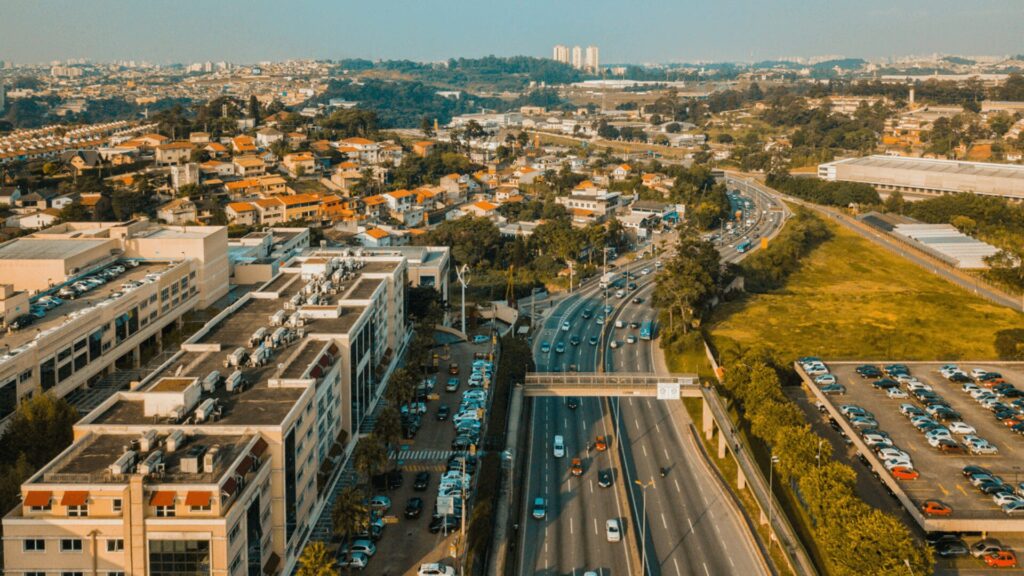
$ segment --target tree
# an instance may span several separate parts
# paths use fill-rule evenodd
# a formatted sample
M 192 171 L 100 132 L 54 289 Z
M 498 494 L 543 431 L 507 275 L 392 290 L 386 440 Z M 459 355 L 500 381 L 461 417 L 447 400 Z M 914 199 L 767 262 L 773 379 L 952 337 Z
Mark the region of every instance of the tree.
M 384 394 L 389 403 L 396 405 L 400 405 L 408 403 L 413 398 L 418 383 L 416 377 L 405 367 L 401 367 L 394 370 L 392 374 Z
M 386 465 L 387 459 L 387 454 L 385 446 L 380 437 L 372 433 L 357 443 L 353 456 L 354 465 L 357 471 L 364 475 L 367 481 L 377 474 Z
M 254 94 L 250 96 L 248 103 L 248 116 L 254 120 L 255 124 L 259 125 L 260 117 L 260 105 L 257 98 Z
M 374 432 L 381 440 L 387 449 L 389 449 L 401 440 L 402 426 L 399 411 L 394 405 L 388 405 L 383 408 L 378 416 L 377 421 L 374 427 Z
M 338 494 L 331 513 L 334 533 L 344 541 L 368 529 L 370 521 L 370 512 L 364 493 L 356 487 L 347 487 Z
M 431 137 L 435 134 L 433 123 L 428 116 L 422 116 L 420 123 L 420 128 L 426 137 Z
M 323 541 L 311 541 L 304 549 L 298 561 L 299 567 L 296 573 L 299 576 L 338 576 L 339 573 L 332 555 L 327 549 Z
M 906 202 L 901 192 L 897 191 L 893 191 L 886 199 L 883 205 L 886 212 L 898 214 L 904 214 L 906 207 Z
M 11 417 L 10 423 L 0 439 L 0 462 L 14 462 L 20 454 L 25 454 L 30 465 L 37 469 L 47 463 L 73 441 L 72 427 L 79 417 L 77 410 L 65 401 L 49 393 L 42 393 L 22 401 Z

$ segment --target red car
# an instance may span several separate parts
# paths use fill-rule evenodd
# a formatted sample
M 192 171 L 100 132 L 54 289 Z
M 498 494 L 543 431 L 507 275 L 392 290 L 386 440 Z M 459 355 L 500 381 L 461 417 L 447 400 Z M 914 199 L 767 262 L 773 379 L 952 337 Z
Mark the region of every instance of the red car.
M 952 514 L 952 508 L 936 500 L 925 500 L 921 505 L 921 509 L 924 514 L 931 516 L 948 516 Z
M 1017 565 L 1016 556 L 1012 551 L 1006 550 L 994 552 L 984 557 L 985 562 L 989 567 L 1002 568 L 1015 568 Z
M 903 466 L 896 466 L 892 468 L 891 472 L 894 478 L 901 480 L 914 480 L 919 478 L 919 473 L 915 470 L 911 468 Z

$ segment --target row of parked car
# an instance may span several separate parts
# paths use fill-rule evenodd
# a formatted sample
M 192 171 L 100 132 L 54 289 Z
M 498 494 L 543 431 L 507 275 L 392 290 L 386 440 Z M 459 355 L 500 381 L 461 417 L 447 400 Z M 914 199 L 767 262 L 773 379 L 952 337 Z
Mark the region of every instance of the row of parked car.
M 1010 383 L 1003 381 L 1001 376 L 996 373 L 980 371 L 981 376 L 962 383 L 961 390 L 969 395 L 982 407 L 990 411 L 999 422 L 1012 431 L 1018 434 L 1024 434 L 1024 391 L 1020 390 Z
M 984 562 L 987 566 L 995 568 L 1015 568 L 1017 564 L 1016 554 L 1008 547 L 1003 545 L 997 538 L 985 538 L 974 543 L 969 546 L 960 534 L 943 532 L 931 532 L 926 537 L 926 543 L 935 550 L 936 555 L 942 558 L 952 558 L 970 555 Z
M 451 444 L 451 450 L 468 450 L 470 446 L 479 444 L 483 416 L 486 409 L 488 392 L 483 386 L 485 382 L 489 382 L 493 376 L 493 363 L 487 360 L 478 359 L 473 362 L 472 372 L 468 381 L 469 389 L 462 392 L 462 399 L 458 408 L 450 418 L 457 434 Z M 439 408 L 438 417 L 442 420 L 447 419 L 447 405 Z
M 63 304 L 65 300 L 73 300 L 101 286 L 123 274 L 127 269 L 137 267 L 139 263 L 133 260 L 127 260 L 122 263 L 114 264 L 94 273 L 84 277 L 58 290 L 56 294 L 44 295 L 31 304 L 28 313 L 17 317 L 9 323 L 9 329 L 18 330 L 26 327 L 44 318 L 47 312 Z

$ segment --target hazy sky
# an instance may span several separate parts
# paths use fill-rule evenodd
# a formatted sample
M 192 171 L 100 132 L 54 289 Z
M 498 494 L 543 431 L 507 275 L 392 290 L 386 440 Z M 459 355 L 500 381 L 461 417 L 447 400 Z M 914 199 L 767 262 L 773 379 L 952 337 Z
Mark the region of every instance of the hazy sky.
M 517 55 L 551 56 L 551 47 L 557 43 L 600 46 L 602 63 L 728 60 L 748 61 L 780 57 L 837 54 L 867 58 L 939 52 L 971 55 L 1024 53 L 1024 0 L 613 0 L 399 0 L 356 1 L 344 0 L 172 0 L 0 0 L 0 60 L 28 63 L 83 57 L 96 60 L 135 59 L 157 63 L 228 60 L 241 63 L 292 58 L 403 58 L 432 61 L 454 56 Z

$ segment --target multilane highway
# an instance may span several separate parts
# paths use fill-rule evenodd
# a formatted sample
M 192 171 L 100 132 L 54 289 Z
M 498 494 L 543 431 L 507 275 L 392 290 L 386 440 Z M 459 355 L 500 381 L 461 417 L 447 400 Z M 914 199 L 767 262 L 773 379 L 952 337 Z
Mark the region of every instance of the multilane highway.
M 761 564 L 740 520 L 723 499 L 727 497 L 698 460 L 687 430 L 678 428 L 663 401 L 634 399 L 612 404 L 619 407 L 618 432 L 613 414 L 605 414 L 601 398 L 575 398 L 575 409 L 565 398 L 535 398 L 529 430 L 530 451 L 521 514 L 519 574 L 581 574 L 591 570 L 604 576 L 625 574 L 641 576 L 631 563 L 625 540 L 610 544 L 605 534 L 605 521 L 617 517 L 639 543 L 643 516 L 647 517 L 646 574 L 745 575 L 762 573 Z M 621 299 L 604 294 L 594 278 L 552 308 L 533 339 L 537 371 L 565 371 L 573 366 L 580 371 L 596 371 L 600 348 L 615 339 L 618 347 L 604 349 L 606 371 L 654 372 L 653 341 L 626 342 L 627 334 L 640 335 L 628 325 L 657 318 L 650 304 L 655 268 L 654 259 L 636 261 L 626 269 L 636 274 L 637 289 Z M 768 236 L 784 222 L 784 208 L 766 196 L 754 195 L 753 223 L 716 242 L 726 261 L 735 261 L 745 256 L 734 249 L 742 240 Z M 628 498 L 619 498 L 620 489 L 598 487 L 598 475 L 609 471 L 615 483 L 626 483 Z M 599 434 L 613 439 L 608 452 L 587 451 Z M 654 480 L 654 486 L 647 491 L 647 511 L 642 510 L 642 494 L 634 480 Z M 565 438 L 565 456 L 557 458 L 552 454 L 555 435 Z M 532 519 L 535 498 L 545 499 L 545 518 Z M 583 476 L 574 478 L 569 471 L 573 457 L 583 460 Z M 597 321 L 606 300 L 612 311 L 606 315 L 605 334 Z M 664 479 L 657 470 L 664 465 L 671 469 Z M 623 319 L 624 328 L 614 328 L 615 319 Z M 557 352 L 560 341 L 565 351 Z M 638 274 L 647 267 L 650 274 Z

